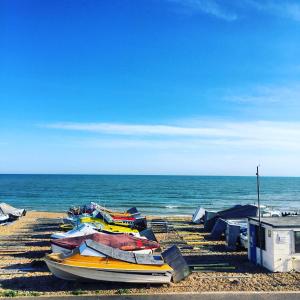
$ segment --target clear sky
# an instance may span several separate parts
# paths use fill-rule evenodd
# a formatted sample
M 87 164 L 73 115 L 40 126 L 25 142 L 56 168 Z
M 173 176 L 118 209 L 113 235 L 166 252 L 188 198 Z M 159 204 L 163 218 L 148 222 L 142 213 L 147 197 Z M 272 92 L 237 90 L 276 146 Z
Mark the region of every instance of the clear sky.
M 0 0 L 0 173 L 174 174 L 221 175 L 254 175 L 256 165 L 260 164 L 264 175 L 300 175 L 300 2 L 296 0 L 111 0 L 103 1 L 53 0 Z

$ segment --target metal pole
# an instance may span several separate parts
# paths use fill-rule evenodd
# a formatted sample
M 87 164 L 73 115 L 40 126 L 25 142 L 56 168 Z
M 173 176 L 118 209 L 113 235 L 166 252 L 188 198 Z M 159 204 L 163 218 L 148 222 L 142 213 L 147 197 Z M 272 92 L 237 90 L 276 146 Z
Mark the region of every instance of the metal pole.
M 259 232 L 258 236 L 259 240 L 260 254 L 260 265 L 263 266 L 263 259 L 262 254 L 263 256 L 262 247 L 262 239 L 261 234 L 262 234 L 261 217 L 261 213 L 260 196 L 260 188 L 259 171 L 259 166 L 257 166 L 257 170 L 256 174 L 257 178 L 257 192 L 258 206 L 258 210 L 259 228 Z

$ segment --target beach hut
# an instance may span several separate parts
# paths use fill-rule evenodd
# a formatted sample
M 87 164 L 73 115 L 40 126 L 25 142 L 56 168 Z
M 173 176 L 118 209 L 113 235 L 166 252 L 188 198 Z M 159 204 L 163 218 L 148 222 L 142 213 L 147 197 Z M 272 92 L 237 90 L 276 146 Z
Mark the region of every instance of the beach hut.
M 290 217 L 271 217 L 261 218 L 261 226 L 258 218 L 248 218 L 248 234 L 249 240 L 248 257 L 251 262 L 261 265 L 269 270 L 273 272 L 286 272 L 294 270 L 300 271 L 300 216 L 292 216 Z

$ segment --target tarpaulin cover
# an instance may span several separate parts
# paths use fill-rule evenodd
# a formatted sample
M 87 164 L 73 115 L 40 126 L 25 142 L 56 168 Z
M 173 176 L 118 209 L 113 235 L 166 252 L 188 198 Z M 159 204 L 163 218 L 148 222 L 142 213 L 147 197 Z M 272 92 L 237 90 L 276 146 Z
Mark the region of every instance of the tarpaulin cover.
M 238 225 L 231 224 L 227 224 L 226 237 L 226 243 L 228 248 L 232 250 L 236 250 L 237 246 L 237 243 L 240 237 L 240 226 Z
M 145 249 L 156 249 L 160 246 L 157 242 L 139 238 L 131 236 L 127 234 L 120 234 L 114 235 L 102 233 L 96 233 L 82 236 L 51 240 L 51 243 L 64 248 L 72 250 L 81 245 L 84 241 L 88 240 L 92 240 L 95 242 L 103 244 L 111 247 L 120 249 L 126 251 L 133 251 Z
M 222 234 L 224 234 L 226 230 L 227 224 L 225 220 L 220 218 L 216 221 L 216 222 L 214 226 L 210 235 L 210 238 L 215 239 L 217 239 L 216 240 L 221 238 Z
M 215 216 L 214 217 L 209 219 L 205 219 L 205 223 L 204 226 L 205 230 L 211 231 L 215 224 L 218 218 L 229 219 L 235 219 L 251 217 L 257 217 L 258 207 L 254 205 L 236 205 L 231 208 L 221 211 L 217 212 Z
M 133 207 L 129 209 L 128 208 L 127 213 L 129 213 L 133 215 L 140 213 L 139 212 L 136 207 Z
M 149 240 L 153 241 L 157 241 L 157 240 L 153 231 L 151 228 L 148 228 L 142 231 L 140 231 L 140 236 L 146 237 Z

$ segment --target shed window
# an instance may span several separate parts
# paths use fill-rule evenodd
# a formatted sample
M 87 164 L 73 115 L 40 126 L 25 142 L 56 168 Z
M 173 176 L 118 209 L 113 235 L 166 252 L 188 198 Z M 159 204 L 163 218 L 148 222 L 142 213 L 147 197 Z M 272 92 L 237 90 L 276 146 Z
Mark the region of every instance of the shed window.
M 296 231 L 294 232 L 295 246 L 295 253 L 300 253 L 300 231 Z
M 263 227 L 261 227 L 261 231 L 259 233 L 259 226 L 256 225 L 255 228 L 256 243 L 256 247 L 260 248 L 260 242 L 261 244 L 261 248 L 262 250 L 266 250 L 266 237 L 265 233 L 266 235 L 265 228 Z M 261 238 L 261 242 L 260 240 Z

